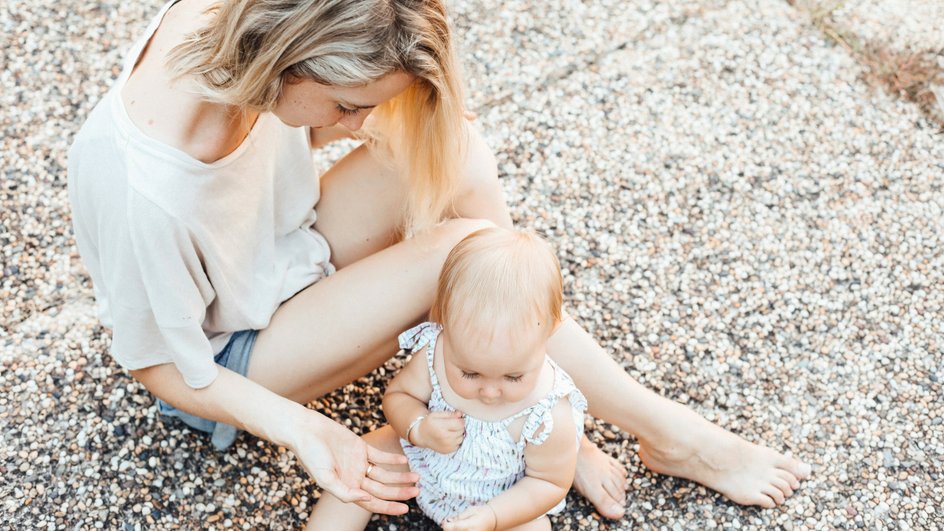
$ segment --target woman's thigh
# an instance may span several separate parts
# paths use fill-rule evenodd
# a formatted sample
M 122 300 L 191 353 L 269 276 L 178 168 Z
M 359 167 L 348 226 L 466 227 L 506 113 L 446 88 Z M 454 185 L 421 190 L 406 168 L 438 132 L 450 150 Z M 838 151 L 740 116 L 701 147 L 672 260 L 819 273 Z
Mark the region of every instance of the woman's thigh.
M 371 371 L 397 352 L 396 335 L 426 314 L 432 301 L 437 276 L 448 252 L 468 234 L 494 224 L 480 220 L 454 219 L 418 236 L 398 243 L 351 264 L 300 292 L 279 307 L 266 329 L 259 331 L 246 376 L 269 389 L 298 402 L 306 403 Z

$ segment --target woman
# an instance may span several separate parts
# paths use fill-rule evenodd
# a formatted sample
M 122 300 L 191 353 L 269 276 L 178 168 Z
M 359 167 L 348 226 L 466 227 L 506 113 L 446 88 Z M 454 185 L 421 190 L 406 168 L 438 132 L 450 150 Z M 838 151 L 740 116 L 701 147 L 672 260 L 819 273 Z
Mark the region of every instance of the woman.
M 113 328 L 112 355 L 159 400 L 161 410 L 213 435 L 214 444 L 224 448 L 236 437 L 231 425 L 292 449 L 322 488 L 377 513 L 401 514 L 417 489 L 398 485 L 416 480 L 413 474 L 394 474 L 372 463 L 401 463 L 401 458 L 370 447 L 346 429 L 302 405 L 371 371 L 391 356 L 396 335 L 428 311 L 439 270 L 448 251 L 467 234 L 489 225 L 511 226 L 490 150 L 463 117 L 461 86 L 441 0 L 234 0 L 217 5 L 211 0 L 184 0 L 166 5 L 127 60 L 124 71 L 80 131 L 70 152 L 69 175 L 77 244 L 92 277 L 103 322 Z M 810 472 L 805 464 L 743 440 L 711 424 L 688 409 L 647 391 L 628 375 L 571 319 L 550 339 L 549 352 L 587 394 L 591 413 L 638 436 L 642 461 L 654 471 L 694 479 L 741 503 L 771 507 L 783 502 Z M 583 439 L 575 484 L 606 517 L 621 517 L 625 476 L 620 465 Z M 370 114 L 364 143 L 317 181 L 311 162 L 310 147 L 359 131 Z

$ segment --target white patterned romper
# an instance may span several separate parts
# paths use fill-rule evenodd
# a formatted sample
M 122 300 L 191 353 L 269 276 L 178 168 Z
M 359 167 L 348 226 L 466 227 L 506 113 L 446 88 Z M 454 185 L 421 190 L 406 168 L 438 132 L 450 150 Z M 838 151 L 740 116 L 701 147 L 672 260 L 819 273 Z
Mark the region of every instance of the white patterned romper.
M 547 439 L 553 428 L 552 410 L 560 398 L 569 397 L 577 434 L 575 441 L 578 446 L 583 430 L 583 416 L 587 406 L 586 399 L 575 386 L 570 376 L 547 357 L 554 371 L 554 384 L 550 392 L 537 403 L 504 419 L 497 421 L 486 421 L 465 415 L 466 435 L 459 448 L 451 454 L 441 454 L 427 448 L 416 447 L 401 438 L 400 442 L 409 462 L 410 468 L 420 476 L 417 503 L 427 516 L 442 525 L 446 518 L 462 512 L 472 506 L 482 505 L 511 487 L 525 475 L 524 451 L 527 444 L 540 445 Z M 456 410 L 444 400 L 433 364 L 437 338 L 442 329 L 438 324 L 425 322 L 399 335 L 399 347 L 413 352 L 427 346 L 427 362 L 433 391 L 427 406 L 430 412 Z M 507 428 L 515 419 L 526 417 L 519 441 L 514 441 Z M 565 499 L 547 513 L 556 514 L 564 509 Z M 545 429 L 534 435 L 543 424 Z

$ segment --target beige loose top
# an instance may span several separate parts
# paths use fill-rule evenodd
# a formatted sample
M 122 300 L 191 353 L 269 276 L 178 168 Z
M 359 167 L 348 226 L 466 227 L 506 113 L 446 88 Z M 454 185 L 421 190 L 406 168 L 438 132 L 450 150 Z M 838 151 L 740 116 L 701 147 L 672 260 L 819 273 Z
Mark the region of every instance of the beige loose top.
M 248 136 L 234 152 L 211 164 L 203 163 L 181 151 L 144 135 L 128 117 L 119 93 L 144 47 L 172 2 L 164 7 L 126 59 L 122 73 L 79 131 L 69 152 L 68 181 L 77 246 L 92 279 L 101 322 L 114 330 L 110 353 L 124 368 L 135 369 L 174 362 L 189 386 L 199 388 L 211 384 L 219 373 L 213 358 L 234 331 L 265 328 L 281 302 L 331 272 L 328 243 L 312 227 L 320 189 L 310 150 L 308 128 L 289 128 L 272 114 L 261 114 Z

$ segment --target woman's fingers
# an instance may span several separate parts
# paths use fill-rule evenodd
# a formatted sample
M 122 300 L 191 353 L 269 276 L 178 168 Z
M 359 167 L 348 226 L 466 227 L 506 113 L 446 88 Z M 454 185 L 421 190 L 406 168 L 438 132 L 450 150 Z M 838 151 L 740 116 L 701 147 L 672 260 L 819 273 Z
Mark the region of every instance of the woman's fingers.
M 369 493 L 361 489 L 357 489 L 349 487 L 342 482 L 338 476 L 331 470 L 321 470 L 314 473 L 314 478 L 320 487 L 344 502 L 363 502 L 371 499 L 372 497 Z
M 419 481 L 419 475 L 410 471 L 399 471 L 389 470 L 381 466 L 375 466 L 370 469 L 370 472 L 367 477 L 377 482 L 389 485 L 412 485 Z
M 395 485 L 387 484 L 368 478 L 361 483 L 362 489 L 374 497 L 384 500 L 407 500 L 415 497 L 419 493 L 419 489 L 413 485 Z
M 373 513 L 391 515 L 401 515 L 408 512 L 408 506 L 403 503 L 381 499 L 372 496 L 368 501 L 357 502 L 357 505 Z
M 367 444 L 367 458 L 369 462 L 379 464 L 384 464 L 399 465 L 406 464 L 407 460 L 406 456 L 400 454 L 387 452 L 378 449 Z

